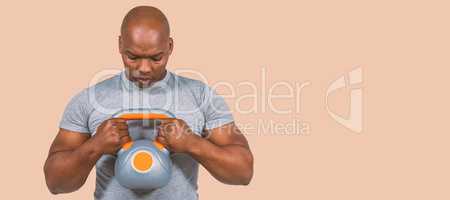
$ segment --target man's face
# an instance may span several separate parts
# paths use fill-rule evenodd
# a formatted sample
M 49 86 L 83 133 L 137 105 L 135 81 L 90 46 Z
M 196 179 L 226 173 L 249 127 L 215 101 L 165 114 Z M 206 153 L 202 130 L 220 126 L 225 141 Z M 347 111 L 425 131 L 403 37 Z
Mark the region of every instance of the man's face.
M 122 58 L 127 74 L 128 79 L 142 88 L 150 86 L 151 84 L 164 78 L 166 71 L 166 67 L 168 60 L 173 48 L 173 43 L 172 38 L 157 30 L 144 27 L 135 27 L 128 29 L 127 33 L 120 36 L 119 39 L 119 47 Z

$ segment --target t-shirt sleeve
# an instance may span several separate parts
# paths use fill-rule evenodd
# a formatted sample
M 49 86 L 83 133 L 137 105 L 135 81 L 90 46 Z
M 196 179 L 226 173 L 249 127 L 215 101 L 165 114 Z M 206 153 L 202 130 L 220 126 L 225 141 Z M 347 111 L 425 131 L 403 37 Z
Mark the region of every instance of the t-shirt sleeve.
M 217 94 L 214 90 L 205 85 L 203 95 L 204 95 L 203 104 L 202 102 L 203 113 L 205 117 L 205 124 L 204 129 L 209 130 L 220 127 L 226 124 L 230 123 L 234 121 L 232 114 L 223 97 Z
M 66 106 L 62 116 L 62 118 L 59 124 L 59 127 L 70 131 L 78 132 L 83 133 L 90 134 L 89 128 L 88 125 L 88 113 L 86 108 L 88 103 L 88 99 L 85 91 L 83 91 L 78 94 L 72 98 Z

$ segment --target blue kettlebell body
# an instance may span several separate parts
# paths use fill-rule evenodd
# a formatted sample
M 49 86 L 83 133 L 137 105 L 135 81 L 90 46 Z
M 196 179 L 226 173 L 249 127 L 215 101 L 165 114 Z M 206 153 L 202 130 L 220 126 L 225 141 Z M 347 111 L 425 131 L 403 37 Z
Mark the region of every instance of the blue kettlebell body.
M 133 141 L 126 144 L 118 151 L 115 166 L 115 177 L 121 185 L 129 189 L 136 190 L 150 190 L 162 187 L 169 183 L 172 173 L 172 162 L 170 158 L 170 152 L 159 143 L 153 140 L 157 134 L 156 128 L 159 123 L 158 118 L 174 118 L 172 114 L 166 111 L 160 110 L 126 110 L 116 114 L 112 117 L 127 119 L 127 122 L 130 135 Z
M 141 190 L 148 190 L 158 188 L 166 185 L 170 181 L 172 163 L 169 156 L 169 152 L 165 148 L 160 149 L 152 142 L 148 140 L 142 139 L 133 142 L 131 147 L 126 150 L 122 149 L 118 152 L 118 157 L 115 164 L 115 176 L 121 185 L 130 189 Z

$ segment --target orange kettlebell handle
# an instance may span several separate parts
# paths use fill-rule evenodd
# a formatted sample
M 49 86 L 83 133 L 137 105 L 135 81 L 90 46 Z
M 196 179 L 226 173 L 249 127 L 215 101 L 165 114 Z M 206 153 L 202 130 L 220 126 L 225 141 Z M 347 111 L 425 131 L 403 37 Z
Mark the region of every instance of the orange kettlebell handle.
M 128 120 L 175 120 L 175 118 L 168 117 L 168 116 L 164 114 L 154 113 L 126 113 L 121 115 L 120 115 L 117 117 L 116 118 Z M 153 141 L 153 144 L 160 150 L 164 149 L 164 145 L 157 141 Z M 122 149 L 126 150 L 130 148 L 133 144 L 133 141 L 130 141 L 122 146 Z
M 151 119 L 158 120 L 171 120 L 176 118 L 174 118 L 168 117 L 168 116 L 164 114 L 152 113 L 128 113 L 120 115 L 117 118 L 128 120 L 146 120 Z

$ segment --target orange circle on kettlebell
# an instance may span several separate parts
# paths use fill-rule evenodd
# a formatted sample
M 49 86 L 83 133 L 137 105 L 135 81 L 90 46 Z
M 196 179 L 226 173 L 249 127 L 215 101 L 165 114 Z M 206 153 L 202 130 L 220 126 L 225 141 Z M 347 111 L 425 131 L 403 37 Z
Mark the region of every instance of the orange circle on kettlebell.
M 133 168 L 137 171 L 143 173 L 149 171 L 152 165 L 152 155 L 149 153 L 151 152 L 143 151 L 139 151 L 138 153 L 137 151 L 133 157 Z

